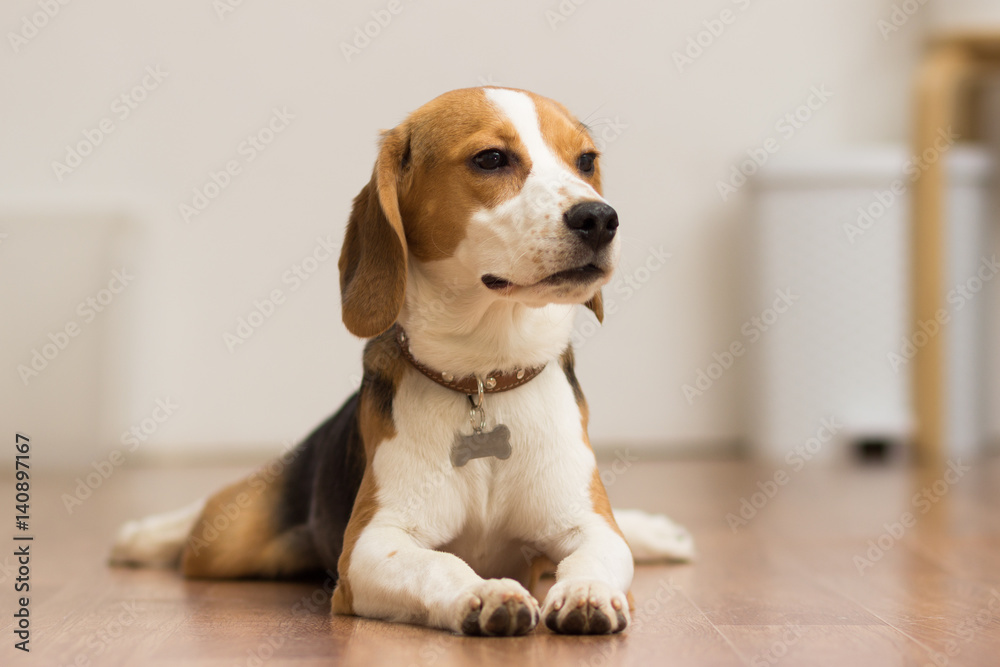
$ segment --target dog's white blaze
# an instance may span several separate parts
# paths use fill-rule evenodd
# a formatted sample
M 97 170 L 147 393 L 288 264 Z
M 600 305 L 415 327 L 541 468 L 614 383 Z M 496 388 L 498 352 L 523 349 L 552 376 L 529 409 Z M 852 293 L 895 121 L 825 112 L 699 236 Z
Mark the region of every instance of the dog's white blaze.
M 522 142 L 527 149 L 532 163 L 532 168 L 525 186 L 528 191 L 536 190 L 539 186 L 558 195 L 560 187 L 566 192 L 557 204 L 558 205 L 569 199 L 586 199 L 604 200 L 591 185 L 573 173 L 559 160 L 545 140 L 541 132 L 537 110 L 532 99 L 524 93 L 511 90 L 490 88 L 485 90 L 487 98 L 504 113 L 515 127 Z M 560 214 L 563 207 L 559 206 Z

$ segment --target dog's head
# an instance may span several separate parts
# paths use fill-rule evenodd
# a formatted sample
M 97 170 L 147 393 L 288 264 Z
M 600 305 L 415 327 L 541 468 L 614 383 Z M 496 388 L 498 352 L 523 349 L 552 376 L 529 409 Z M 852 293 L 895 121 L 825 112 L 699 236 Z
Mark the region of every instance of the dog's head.
M 443 283 L 481 291 L 482 298 L 512 300 L 536 307 L 552 303 L 584 303 L 603 318 L 600 289 L 610 278 L 619 251 L 617 214 L 602 197 L 598 152 L 585 126 L 560 104 L 528 92 L 497 88 L 476 88 L 448 92 L 420 108 L 397 127 L 384 133 L 372 178 L 355 199 L 340 259 L 343 320 L 351 332 L 362 337 L 376 336 L 393 325 L 404 303 L 409 264 L 418 263 Z

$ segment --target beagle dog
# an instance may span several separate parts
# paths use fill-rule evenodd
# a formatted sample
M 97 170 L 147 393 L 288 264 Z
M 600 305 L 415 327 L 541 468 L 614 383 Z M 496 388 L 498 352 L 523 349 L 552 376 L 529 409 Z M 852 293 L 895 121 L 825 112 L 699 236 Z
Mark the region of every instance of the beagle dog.
M 619 633 L 629 624 L 634 547 L 644 558 L 690 558 L 691 536 L 664 517 L 612 511 L 587 437 L 588 407 L 576 376 L 570 338 L 576 304 L 584 304 L 602 320 L 601 287 L 609 281 L 619 256 L 618 216 L 602 195 L 599 153 L 586 128 L 562 104 L 526 91 L 487 86 L 453 91 L 432 100 L 383 135 L 371 180 L 354 199 L 339 262 L 343 322 L 353 334 L 367 339 L 360 390 L 299 446 L 249 477 L 184 510 L 124 525 L 112 553 L 113 564 L 178 565 L 185 576 L 203 578 L 294 577 L 325 570 L 339 577 L 332 598 L 332 612 L 424 625 L 470 635 L 523 635 L 540 621 L 559 634 Z M 556 580 L 540 605 L 529 591 L 534 565 L 557 563 Z

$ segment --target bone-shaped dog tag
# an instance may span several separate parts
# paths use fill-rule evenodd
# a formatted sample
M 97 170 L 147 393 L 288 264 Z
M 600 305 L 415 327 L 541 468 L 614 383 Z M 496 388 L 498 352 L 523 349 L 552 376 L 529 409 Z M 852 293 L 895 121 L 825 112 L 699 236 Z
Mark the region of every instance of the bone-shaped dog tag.
M 512 450 L 509 440 L 510 432 L 505 424 L 500 424 L 490 431 L 477 431 L 469 435 L 457 435 L 451 453 L 451 459 L 454 467 L 463 467 L 469 460 L 493 456 L 503 461 L 511 456 Z

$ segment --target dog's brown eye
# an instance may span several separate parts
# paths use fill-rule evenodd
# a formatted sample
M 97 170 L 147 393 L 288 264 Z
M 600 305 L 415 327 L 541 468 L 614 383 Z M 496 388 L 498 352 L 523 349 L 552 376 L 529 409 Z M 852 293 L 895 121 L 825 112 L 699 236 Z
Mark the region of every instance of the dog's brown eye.
M 479 168 L 486 171 L 492 171 L 507 166 L 509 162 L 506 154 L 499 150 L 491 149 L 480 152 L 473 157 L 473 163 Z
M 582 153 L 577 161 L 577 168 L 584 174 L 589 175 L 593 173 L 595 165 L 596 155 L 595 153 Z

